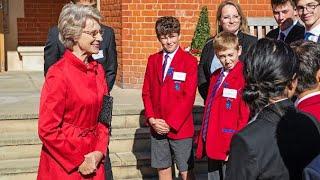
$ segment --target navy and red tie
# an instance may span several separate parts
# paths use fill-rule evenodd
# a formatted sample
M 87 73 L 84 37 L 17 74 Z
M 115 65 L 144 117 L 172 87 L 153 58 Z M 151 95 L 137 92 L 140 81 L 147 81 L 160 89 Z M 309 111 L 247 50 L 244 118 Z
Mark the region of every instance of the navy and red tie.
M 212 88 L 211 94 L 210 94 L 207 105 L 205 109 L 204 118 L 204 124 L 202 130 L 202 135 L 203 141 L 206 141 L 207 132 L 209 120 L 211 108 L 214 97 L 223 79 L 223 72 L 222 70 L 216 82 Z
M 164 61 L 162 67 L 162 77 L 163 81 L 165 77 L 165 71 L 167 63 L 167 61 L 169 56 L 167 53 L 164 58 Z

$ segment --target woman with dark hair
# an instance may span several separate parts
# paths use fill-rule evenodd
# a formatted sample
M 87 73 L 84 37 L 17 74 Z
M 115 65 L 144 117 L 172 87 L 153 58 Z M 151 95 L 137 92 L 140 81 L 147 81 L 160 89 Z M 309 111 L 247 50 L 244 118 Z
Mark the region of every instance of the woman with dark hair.
M 242 53 L 239 59 L 244 60 L 250 46 L 251 46 L 257 41 L 256 37 L 249 35 L 247 20 L 239 4 L 232 0 L 226 0 L 221 2 L 218 8 L 216 16 L 216 22 L 217 28 L 216 30 L 217 34 L 223 31 L 232 33 L 237 35 L 238 39 L 239 39 L 239 43 L 242 48 Z M 213 43 L 214 37 L 211 37 L 207 42 L 202 51 L 200 62 L 198 68 L 198 89 L 203 99 L 205 100 L 207 96 L 210 81 L 210 77 L 213 72 L 218 69 L 222 67 L 214 51 L 213 47 Z
M 234 136 L 232 140 L 229 161 L 227 165 L 226 180 L 252 180 L 257 179 L 288 180 L 297 179 L 301 180 L 303 168 L 320 152 L 318 125 L 315 119 L 309 115 L 297 111 L 289 98 L 293 96 L 297 85 L 297 75 L 299 63 L 292 49 L 283 42 L 267 39 L 260 39 L 249 51 L 248 57 L 245 61 L 244 72 L 246 83 L 243 93 L 243 98 L 249 105 L 254 117 L 246 127 Z

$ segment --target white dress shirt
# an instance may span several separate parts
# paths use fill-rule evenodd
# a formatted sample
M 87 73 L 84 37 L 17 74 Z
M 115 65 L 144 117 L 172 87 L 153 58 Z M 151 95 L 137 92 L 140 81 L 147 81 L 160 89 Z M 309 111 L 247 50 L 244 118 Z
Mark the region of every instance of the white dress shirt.
M 162 66 L 163 64 L 165 59 L 165 55 L 168 54 L 169 58 L 168 56 L 167 62 L 164 73 L 166 75 L 173 59 L 176 53 L 179 48 L 178 46 L 177 48 L 174 52 L 170 53 L 168 53 L 164 51 L 162 52 L 164 52 L 163 55 Z M 163 82 L 164 80 L 166 76 L 163 76 Z

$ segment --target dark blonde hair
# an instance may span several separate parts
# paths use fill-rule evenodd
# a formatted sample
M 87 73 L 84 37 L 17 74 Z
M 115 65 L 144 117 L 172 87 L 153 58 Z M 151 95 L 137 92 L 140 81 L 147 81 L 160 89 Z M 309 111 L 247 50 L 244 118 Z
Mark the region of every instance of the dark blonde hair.
M 240 17 L 240 25 L 239 30 L 244 33 L 249 33 L 248 25 L 246 16 L 244 15 L 242 10 L 239 4 L 236 2 L 232 0 L 226 0 L 222 2 L 221 2 L 218 8 L 216 16 L 216 21 L 217 31 L 215 32 L 219 33 L 223 31 L 222 26 L 220 24 L 221 17 L 222 11 L 223 8 L 228 5 L 234 6 L 237 10 L 238 13 Z
M 234 49 L 239 50 L 239 43 L 238 38 L 235 34 L 228 32 L 223 31 L 219 33 L 215 36 L 215 38 L 213 42 L 213 47 L 215 52 L 224 51 L 228 49 Z

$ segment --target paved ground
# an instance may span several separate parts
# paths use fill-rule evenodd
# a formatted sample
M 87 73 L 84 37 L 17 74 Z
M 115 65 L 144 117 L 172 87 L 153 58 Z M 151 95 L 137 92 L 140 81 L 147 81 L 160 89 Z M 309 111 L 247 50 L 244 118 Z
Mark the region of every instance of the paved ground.
M 2 72 L 0 75 L 0 119 L 11 119 L 30 118 L 36 118 L 38 114 L 40 91 L 44 80 L 43 76 L 43 72 Z M 111 94 L 114 98 L 114 114 L 133 113 L 135 114 L 143 109 L 143 105 L 141 97 L 141 89 L 122 89 L 116 86 L 112 90 Z M 199 95 L 198 95 L 196 99 L 195 105 L 202 105 L 203 101 Z

